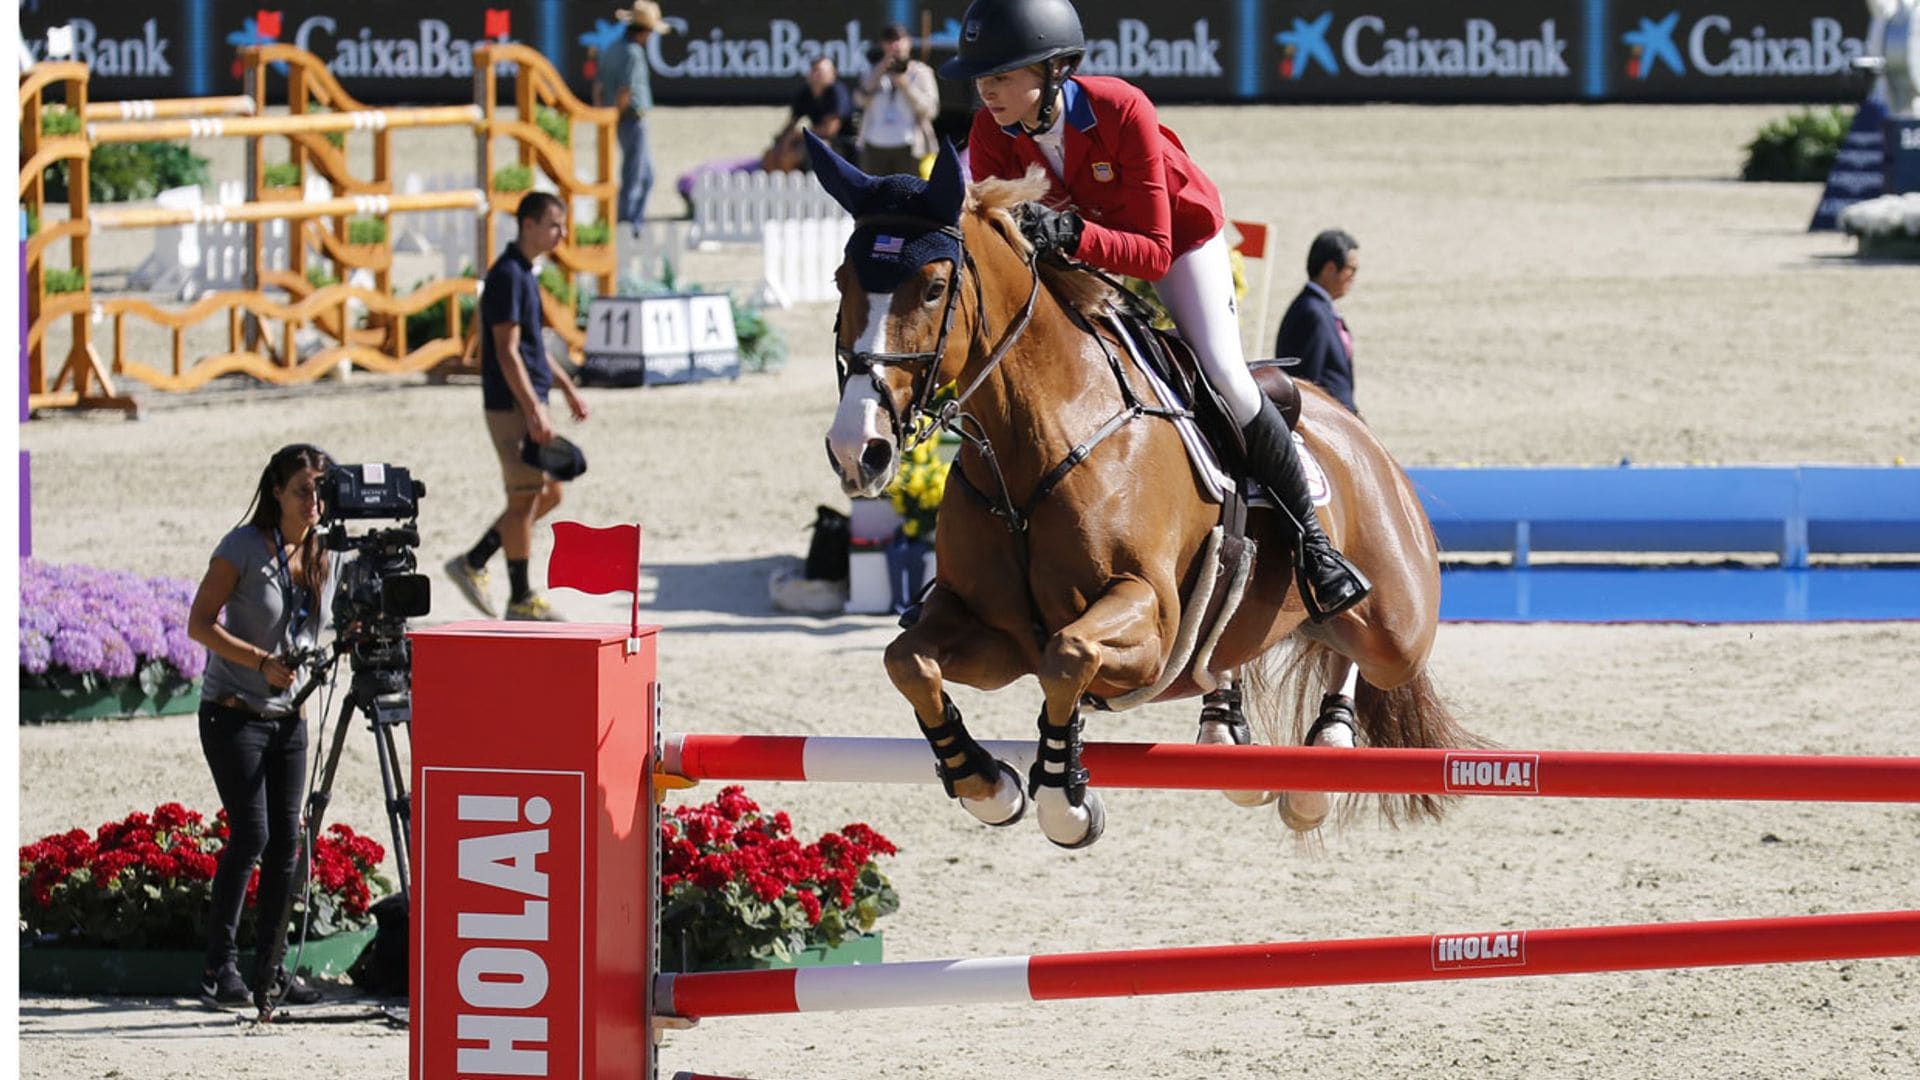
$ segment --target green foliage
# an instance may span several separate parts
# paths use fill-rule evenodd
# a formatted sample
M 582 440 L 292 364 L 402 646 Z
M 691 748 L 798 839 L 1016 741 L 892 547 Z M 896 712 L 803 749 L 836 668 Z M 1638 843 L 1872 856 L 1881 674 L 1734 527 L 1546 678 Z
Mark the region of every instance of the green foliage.
M 319 262 L 307 267 L 305 274 L 306 280 L 316 291 L 339 283 L 340 279 L 336 274 L 332 273 L 329 265 Z
M 346 132 L 326 132 L 321 136 L 335 147 L 344 149 Z M 334 111 L 327 105 L 315 102 L 310 102 L 307 110 L 308 114 L 327 114 Z
M 571 119 L 560 111 L 544 106 L 537 106 L 534 119 L 537 127 L 552 140 L 562 146 L 570 146 L 572 127 Z
M 79 292 L 85 290 L 87 284 L 85 275 L 80 269 L 54 268 L 45 271 L 43 279 L 46 292 L 50 294 L 59 294 Z
M 491 179 L 491 186 L 493 191 L 504 193 L 519 193 L 529 191 L 533 188 L 533 172 L 531 166 L 523 164 L 514 164 L 502 168 L 496 171 Z
M 1765 182 L 1819 182 L 1825 180 L 1852 122 L 1854 112 L 1850 107 L 1833 106 L 1800 111 L 1767 124 L 1747 147 L 1747 158 L 1740 173 L 1743 180 Z
M 50 105 L 43 111 L 41 119 L 41 133 L 46 136 L 54 137 L 76 135 L 82 131 L 83 119 L 78 113 L 62 105 Z
M 539 282 L 542 289 L 564 305 L 576 310 L 580 299 L 578 290 L 566 274 L 556 266 L 546 266 L 540 271 Z
M 733 305 L 734 327 L 738 341 L 741 369 L 747 372 L 765 372 L 778 369 L 783 365 L 788 354 L 788 346 L 779 330 L 768 320 L 758 306 L 736 300 Z
M 208 183 L 208 160 L 193 154 L 185 144 L 156 142 L 102 145 L 93 151 L 89 171 L 89 191 L 92 199 L 101 203 L 148 199 L 169 188 Z M 45 174 L 46 196 L 50 201 L 68 201 L 69 162 L 60 162 L 50 167 Z
M 608 222 L 601 220 L 579 225 L 572 230 L 572 240 L 576 246 L 595 247 L 608 245 L 612 238 L 612 227 Z
M 38 214 L 29 210 L 26 215 L 25 237 L 31 237 L 37 234 L 41 227 L 41 220 Z
M 263 182 L 266 188 L 288 188 L 301 186 L 302 180 L 300 167 L 292 162 L 277 162 L 265 166 Z
M 443 298 L 417 312 L 405 317 L 407 340 L 410 349 L 417 349 L 421 344 L 446 337 L 447 300 Z M 478 299 L 470 294 L 458 297 L 460 322 L 463 332 L 472 328 Z M 471 278 L 475 276 L 470 265 L 463 268 L 461 276 Z M 415 284 L 415 290 L 427 283 L 423 281 Z
M 384 244 L 387 240 L 388 233 L 386 221 L 378 218 L 361 216 L 350 218 L 347 223 L 348 243 L 358 245 L 375 245 Z

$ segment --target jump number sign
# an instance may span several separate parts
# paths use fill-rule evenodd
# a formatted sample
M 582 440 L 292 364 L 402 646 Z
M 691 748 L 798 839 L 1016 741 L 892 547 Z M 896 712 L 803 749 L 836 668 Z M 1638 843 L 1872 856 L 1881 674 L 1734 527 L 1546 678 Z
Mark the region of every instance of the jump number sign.
M 589 321 L 587 351 L 595 353 L 657 357 L 688 354 L 692 351 L 687 299 L 682 297 L 634 298 L 628 297 L 603 297 L 595 300 L 593 314 Z
M 736 377 L 738 373 L 738 346 L 730 298 L 724 295 L 680 295 L 648 297 L 600 297 L 593 300 L 588 320 L 586 350 L 589 367 L 617 382 L 678 382 L 715 377 Z

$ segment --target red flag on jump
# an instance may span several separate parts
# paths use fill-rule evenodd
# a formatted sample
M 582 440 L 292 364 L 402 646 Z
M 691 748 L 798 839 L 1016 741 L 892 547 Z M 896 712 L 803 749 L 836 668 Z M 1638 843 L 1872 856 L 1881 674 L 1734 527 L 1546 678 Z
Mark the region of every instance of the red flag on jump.
M 576 522 L 556 522 L 553 526 L 553 545 L 548 565 L 548 588 L 573 588 L 593 595 L 627 591 L 633 594 L 631 637 L 638 637 L 638 597 L 640 582 L 640 554 L 641 528 L 635 523 L 602 528 L 589 527 Z
M 639 578 L 640 526 L 633 524 L 596 528 L 565 521 L 553 524 L 554 541 L 548 567 L 548 588 L 565 587 L 592 594 L 637 591 Z
M 1233 249 L 1239 252 L 1244 258 L 1257 259 L 1265 258 L 1268 230 L 1265 224 L 1237 220 L 1230 222 L 1240 234 L 1241 240 Z

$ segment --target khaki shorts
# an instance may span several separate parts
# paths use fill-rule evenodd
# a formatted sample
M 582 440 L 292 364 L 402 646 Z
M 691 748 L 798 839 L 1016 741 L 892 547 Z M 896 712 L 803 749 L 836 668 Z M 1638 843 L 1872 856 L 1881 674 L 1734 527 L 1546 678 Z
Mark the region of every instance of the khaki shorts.
M 537 467 L 527 464 L 521 457 L 521 445 L 528 432 L 525 419 L 518 409 L 500 411 L 483 409 L 487 425 L 501 468 L 504 489 L 509 496 L 538 493 L 546 483 L 546 474 Z

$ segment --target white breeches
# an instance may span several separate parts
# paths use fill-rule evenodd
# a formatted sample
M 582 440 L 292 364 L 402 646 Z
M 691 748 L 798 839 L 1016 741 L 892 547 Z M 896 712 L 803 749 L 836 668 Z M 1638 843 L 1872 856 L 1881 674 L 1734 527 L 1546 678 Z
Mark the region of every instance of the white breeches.
M 1206 380 L 1230 410 L 1237 425 L 1243 427 L 1259 412 L 1261 394 L 1246 364 L 1242 350 L 1229 248 L 1222 232 L 1193 250 L 1174 259 L 1166 275 L 1152 286 L 1172 317 L 1182 338 L 1194 349 Z

